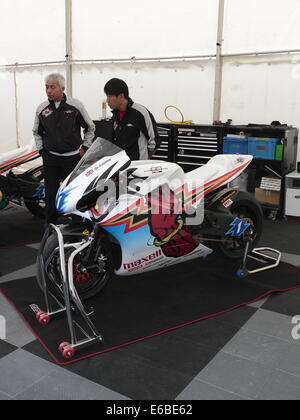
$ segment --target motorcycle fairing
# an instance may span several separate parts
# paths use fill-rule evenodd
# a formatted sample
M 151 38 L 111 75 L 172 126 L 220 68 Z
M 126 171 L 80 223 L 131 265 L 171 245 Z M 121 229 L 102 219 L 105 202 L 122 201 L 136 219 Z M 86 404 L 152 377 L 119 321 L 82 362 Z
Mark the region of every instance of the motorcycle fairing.
M 122 251 L 122 264 L 120 269 L 116 273 L 119 275 L 124 275 L 137 274 L 141 272 L 148 271 L 165 267 L 185 261 L 210 254 L 212 250 L 201 244 L 195 242 L 189 233 L 184 230 L 184 220 L 178 215 L 174 214 L 168 215 L 170 222 L 166 227 L 166 219 L 164 219 L 160 226 L 156 226 L 156 231 L 153 230 L 153 219 L 156 217 L 148 213 L 152 205 L 142 197 L 136 202 L 133 197 L 132 204 L 122 209 L 122 199 L 114 210 L 114 217 L 111 212 L 106 219 L 99 223 L 100 226 L 116 238 L 120 244 Z M 221 174 L 220 168 L 215 167 L 209 168 L 205 173 L 208 177 L 213 178 L 204 185 L 204 187 L 189 191 L 188 185 L 184 184 L 174 191 L 174 197 L 183 195 L 188 198 L 187 202 L 194 205 L 200 202 L 202 198 L 212 191 L 228 183 L 235 178 L 248 166 L 253 158 L 248 156 L 242 158 L 235 156 L 226 157 L 228 173 Z M 176 246 L 175 238 L 177 242 L 180 235 L 180 250 L 176 250 Z M 161 229 L 165 229 L 165 238 L 158 233 Z M 234 167 L 234 163 L 239 163 L 239 166 Z M 135 210 L 135 214 L 131 213 Z
M 13 168 L 22 164 L 38 156 L 39 152 L 36 150 L 36 146 L 33 140 L 28 146 L 11 151 L 6 153 L 0 154 L 0 174 L 5 174 Z
M 217 156 L 210 160 L 207 165 L 186 174 L 177 164 L 161 161 L 145 161 L 131 162 L 130 166 L 122 173 L 123 168 L 128 166 L 129 159 L 125 152 L 103 139 L 98 139 L 70 176 L 65 181 L 60 188 L 57 198 L 57 207 L 60 212 L 79 214 L 95 222 L 119 243 L 122 251 L 122 265 L 115 273 L 122 275 L 129 275 L 152 270 L 171 265 L 210 254 L 212 250 L 195 240 L 186 229 L 184 209 L 175 208 L 180 200 L 184 198 L 185 205 L 195 206 L 199 205 L 206 195 L 212 191 L 225 185 L 237 177 L 251 162 L 253 156 L 227 155 Z M 130 184 L 120 193 L 112 204 L 107 206 L 103 194 L 98 201 L 97 206 L 83 214 L 77 211 L 78 202 L 84 197 L 95 189 L 99 192 L 106 181 L 113 178 L 120 172 L 123 174 L 129 173 L 129 181 L 133 178 L 134 188 Z M 174 203 L 170 214 L 154 214 L 150 211 L 158 200 L 163 200 L 166 193 L 168 187 Z M 196 187 L 190 185 L 190 181 L 196 181 Z M 105 149 L 109 152 L 107 157 L 104 153 Z M 108 214 L 104 214 L 107 208 Z M 165 188 L 164 192 L 159 190 Z

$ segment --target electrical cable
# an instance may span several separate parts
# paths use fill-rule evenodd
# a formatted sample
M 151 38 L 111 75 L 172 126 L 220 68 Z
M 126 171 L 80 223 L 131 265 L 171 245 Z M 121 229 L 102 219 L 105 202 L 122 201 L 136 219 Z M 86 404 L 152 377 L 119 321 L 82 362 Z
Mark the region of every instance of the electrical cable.
M 184 116 L 180 109 L 178 107 L 171 105 L 170 105 L 165 108 L 165 116 L 167 120 L 173 124 L 182 125 L 182 124 L 185 125 L 193 124 L 193 122 L 192 120 L 186 121 L 184 120 Z M 169 118 L 167 112 L 170 108 L 172 108 L 178 111 L 182 119 L 182 121 L 174 121 Z

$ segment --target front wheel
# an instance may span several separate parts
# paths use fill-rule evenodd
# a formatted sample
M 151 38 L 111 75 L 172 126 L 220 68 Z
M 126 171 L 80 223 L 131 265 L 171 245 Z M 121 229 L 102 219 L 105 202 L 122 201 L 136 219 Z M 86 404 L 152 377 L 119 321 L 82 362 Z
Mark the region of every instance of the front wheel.
M 239 237 L 224 236 L 224 242 L 220 242 L 219 249 L 222 254 L 226 256 L 227 258 L 235 260 L 243 257 L 245 250 L 247 241 L 250 237 L 251 242 L 250 245 L 250 250 L 254 249 L 258 244 L 262 235 L 263 225 L 263 213 L 260 205 L 249 193 L 240 192 L 231 207 L 230 210 L 233 216 L 242 220 L 250 224 L 249 232 Z
M 75 257 L 73 268 L 73 278 L 74 284 L 80 299 L 84 301 L 93 297 L 102 291 L 107 284 L 113 272 L 114 265 L 109 243 L 106 238 L 101 238 L 101 240 L 96 242 L 92 242 L 91 246 Z M 58 249 L 58 242 L 56 234 L 52 234 L 48 239 L 42 252 L 43 259 L 45 263 L 45 274 L 48 290 L 58 298 L 61 297 L 63 288 L 60 272 L 60 261 Z M 64 230 L 63 235 L 65 244 L 70 244 L 74 243 L 82 238 L 82 234 L 78 232 L 78 237 L 74 236 L 74 233 L 68 235 L 68 231 Z M 37 280 L 39 285 L 43 290 L 42 271 L 38 258 L 37 263 Z M 76 248 L 71 247 L 66 249 L 65 256 L 67 261 L 70 255 Z M 98 246 L 94 246 L 97 242 Z

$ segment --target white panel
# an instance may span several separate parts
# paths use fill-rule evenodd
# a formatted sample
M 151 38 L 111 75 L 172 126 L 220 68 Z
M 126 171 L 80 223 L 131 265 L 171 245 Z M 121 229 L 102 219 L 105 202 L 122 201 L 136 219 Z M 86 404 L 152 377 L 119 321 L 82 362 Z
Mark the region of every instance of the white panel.
M 300 49 L 300 0 L 289 0 L 285 1 L 279 0 L 253 0 L 249 1 L 233 0 L 226 0 L 224 28 L 224 46 L 223 53 L 234 53 L 268 51 L 276 51 L 284 49 Z
M 63 0 L 40 1 L 36 0 L 1 0 L 0 28 L 0 52 L 1 58 L 0 63 L 11 64 L 18 63 L 60 60 L 64 60 L 65 54 L 65 9 Z
M 49 73 L 58 72 L 65 76 L 65 67 L 51 68 L 47 68 L 22 71 L 17 73 L 18 108 L 19 129 L 20 141 L 21 146 L 27 145 L 33 137 L 32 129 L 34 124 L 35 113 L 38 106 L 43 102 L 47 100 L 47 97 L 45 91 L 45 78 Z
M 13 74 L 8 72 L 0 71 L 0 91 L 1 93 L 0 98 L 1 120 L 0 145 L 0 154 L 14 149 L 17 147 L 16 122 L 15 103 L 14 85 L 14 81 Z
M 231 118 L 234 124 L 243 124 L 254 123 L 269 124 L 275 120 L 292 125 L 298 128 L 300 127 L 300 56 L 293 58 L 289 56 L 279 56 L 271 58 L 245 58 L 234 61 L 226 59 L 224 65 L 223 91 L 222 94 L 222 121 Z M 300 161 L 300 148 L 298 160 Z
M 184 3 L 180 0 L 153 0 L 149 2 L 138 0 L 115 0 L 111 2 L 101 2 L 97 0 L 73 0 L 73 25 L 74 47 L 74 58 L 80 59 L 99 58 L 130 58 L 134 56 L 139 57 L 178 56 L 214 54 L 216 47 L 218 8 L 218 0 L 190 0 Z
M 129 65 L 107 65 L 99 67 L 85 66 L 75 66 L 74 73 L 74 96 L 83 101 L 93 119 L 98 119 L 102 114 L 101 103 L 106 98 L 103 89 L 106 82 L 113 77 L 117 77 L 126 81 L 130 90 L 130 95 L 134 101 L 147 107 L 154 115 L 158 122 L 167 122 L 163 112 L 168 105 L 175 105 L 181 109 L 186 120 L 194 120 L 194 122 L 212 124 L 213 102 L 214 72 L 214 61 L 203 62 L 167 64 L 154 63 Z M 175 114 L 170 113 L 170 117 L 175 118 Z M 176 115 L 179 120 L 181 116 Z M 110 116 L 110 110 L 107 115 Z

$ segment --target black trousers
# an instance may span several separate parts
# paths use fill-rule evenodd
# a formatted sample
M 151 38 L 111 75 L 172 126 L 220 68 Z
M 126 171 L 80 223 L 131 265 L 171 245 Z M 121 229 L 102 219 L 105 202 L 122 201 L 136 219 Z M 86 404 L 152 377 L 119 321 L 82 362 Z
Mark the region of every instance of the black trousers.
M 46 219 L 47 223 L 55 223 L 56 218 L 58 217 L 58 213 L 56 207 L 56 196 L 60 185 L 75 168 L 81 159 L 80 154 L 74 156 L 66 157 L 57 156 L 53 155 L 48 152 L 44 152 L 43 155 L 44 175 L 45 179 L 46 208 Z

